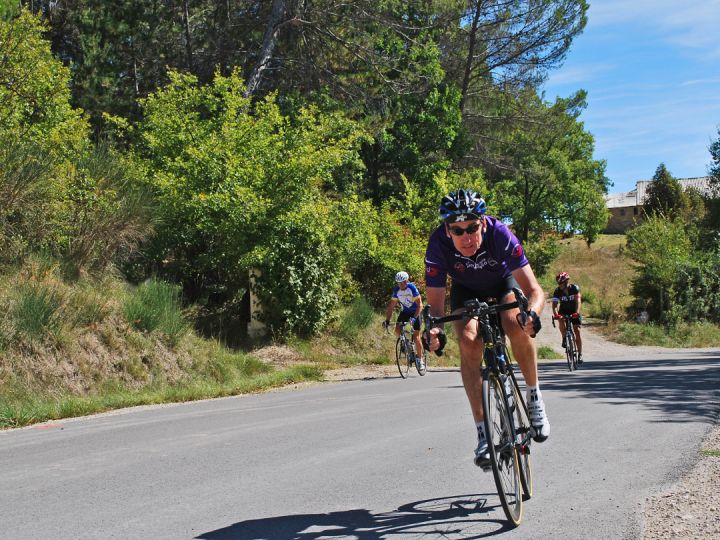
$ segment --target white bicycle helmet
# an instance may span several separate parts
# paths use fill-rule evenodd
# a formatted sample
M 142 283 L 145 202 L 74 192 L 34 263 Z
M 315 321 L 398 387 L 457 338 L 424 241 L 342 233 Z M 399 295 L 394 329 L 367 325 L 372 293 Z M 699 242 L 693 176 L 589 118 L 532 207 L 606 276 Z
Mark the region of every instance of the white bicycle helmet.
M 405 281 L 409 281 L 409 276 L 407 272 L 401 271 L 395 275 L 395 280 L 398 284 Z

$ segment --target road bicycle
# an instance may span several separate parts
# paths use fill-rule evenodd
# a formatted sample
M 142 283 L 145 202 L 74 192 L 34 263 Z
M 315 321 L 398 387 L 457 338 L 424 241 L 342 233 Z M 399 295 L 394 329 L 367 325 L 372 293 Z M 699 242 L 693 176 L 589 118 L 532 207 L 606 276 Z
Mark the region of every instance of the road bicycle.
M 535 432 L 530 424 L 528 409 L 518 384 L 512 359 L 508 353 L 499 313 L 520 307 L 521 313 L 527 314 L 528 300 L 519 289 L 512 288 L 517 301 L 502 304 L 474 299 L 464 302 L 464 312 L 442 317 L 429 317 L 430 306 L 425 307 L 424 315 L 425 331 L 446 322 L 473 319 L 478 320 L 478 335 L 484 343 L 482 375 L 482 394 L 485 429 L 488 440 L 493 476 L 504 513 L 514 527 L 521 523 L 523 502 L 531 498 L 533 491 L 533 477 L 530 453 L 530 445 Z
M 569 371 L 577 370 L 578 366 L 579 354 L 574 334 L 572 321 L 576 319 L 572 315 L 562 314 L 552 315 L 552 324 L 555 328 L 555 320 L 559 320 L 564 319 L 565 323 L 565 332 L 563 340 L 565 344 L 566 357 Z
M 395 326 L 399 326 L 401 330 L 400 335 L 396 341 L 396 362 L 400 376 L 404 379 L 408 377 L 410 368 L 414 365 L 419 375 L 423 376 L 427 373 L 428 357 L 428 353 L 424 348 L 421 356 L 416 353 L 416 348 L 413 336 L 413 328 L 409 321 L 403 322 L 394 322 Z M 386 332 L 389 332 L 388 327 L 386 327 Z

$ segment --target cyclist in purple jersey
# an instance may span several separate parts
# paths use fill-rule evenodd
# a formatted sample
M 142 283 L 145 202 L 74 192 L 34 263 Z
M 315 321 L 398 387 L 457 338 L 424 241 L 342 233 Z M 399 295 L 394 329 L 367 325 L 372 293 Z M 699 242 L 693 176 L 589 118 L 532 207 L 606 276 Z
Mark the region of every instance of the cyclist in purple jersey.
M 444 223 L 431 234 L 426 253 L 426 298 L 431 307 L 431 316 L 444 316 L 447 277 L 451 276 L 450 307 L 453 313 L 462 311 L 465 300 L 476 298 L 483 300 L 494 298 L 501 304 L 516 300 L 511 288 L 519 288 L 529 298 L 529 316 L 523 325 L 518 308 L 501 313 L 501 321 L 527 385 L 527 400 L 531 423 L 535 431 L 535 440 L 540 443 L 549 437 L 550 426 L 539 387 L 536 349 L 532 338 L 541 329 L 539 314 L 544 307 L 545 295 L 530 266 L 519 241 L 506 225 L 496 218 L 486 215 L 486 202 L 473 191 L 461 189 L 448 195 L 441 200 L 440 211 Z M 482 400 L 482 380 L 481 373 L 484 345 L 478 333 L 478 322 L 472 319 L 453 322 L 454 329 L 459 341 L 462 380 L 477 428 L 478 444 L 475 453 L 475 464 L 484 468 L 489 464 L 488 438 L 484 432 Z M 430 331 L 430 350 L 437 351 L 442 349 L 445 339 L 443 329 L 435 328 Z

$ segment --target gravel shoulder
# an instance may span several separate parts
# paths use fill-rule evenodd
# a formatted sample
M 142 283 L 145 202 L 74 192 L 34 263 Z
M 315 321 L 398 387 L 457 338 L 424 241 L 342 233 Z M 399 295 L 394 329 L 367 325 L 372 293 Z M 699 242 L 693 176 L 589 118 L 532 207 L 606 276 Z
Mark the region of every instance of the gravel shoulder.
M 706 435 L 694 464 L 678 478 L 646 498 L 643 506 L 642 525 L 642 540 L 720 538 L 720 439 L 720 425 L 715 425 Z M 678 352 L 691 349 L 670 349 L 653 346 L 630 346 L 611 342 L 593 330 L 592 323 L 583 327 L 583 354 L 590 362 L 594 358 L 622 358 L 661 353 Z M 391 377 L 398 376 L 395 365 L 378 366 L 355 366 L 326 372 L 326 381 L 341 381 Z M 548 304 L 542 315 L 543 329 L 537 336 L 537 346 L 548 345 L 560 353 L 560 332 L 552 326 L 550 316 L 551 311 Z

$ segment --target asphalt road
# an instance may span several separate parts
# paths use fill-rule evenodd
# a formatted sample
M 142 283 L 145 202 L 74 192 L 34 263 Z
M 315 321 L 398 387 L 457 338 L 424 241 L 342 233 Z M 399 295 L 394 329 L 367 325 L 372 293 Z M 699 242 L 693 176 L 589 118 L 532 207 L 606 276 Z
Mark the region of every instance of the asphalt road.
M 541 381 L 553 431 L 547 443 L 533 445 L 535 496 L 525 504 L 523 522 L 516 530 L 507 529 L 491 477 L 473 466 L 474 429 L 457 371 L 432 370 L 426 377 L 396 378 L 328 384 L 266 394 L 142 409 L 0 432 L 0 537 L 10 539 L 150 538 L 157 539 L 481 538 L 485 537 L 622 539 L 639 537 L 641 504 L 645 497 L 692 466 L 700 440 L 720 411 L 720 350 L 659 354 L 645 359 L 589 360 L 581 371 L 568 373 L 563 362 L 541 365 Z

